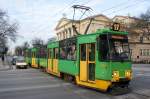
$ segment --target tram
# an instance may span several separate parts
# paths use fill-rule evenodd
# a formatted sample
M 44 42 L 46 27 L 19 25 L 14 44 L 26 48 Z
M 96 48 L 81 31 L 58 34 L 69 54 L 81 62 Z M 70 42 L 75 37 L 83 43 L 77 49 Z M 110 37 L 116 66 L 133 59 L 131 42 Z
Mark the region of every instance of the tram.
M 82 35 L 80 35 L 70 38 L 65 39 L 60 41 L 52 42 L 48 43 L 46 50 L 47 50 L 47 55 L 45 63 L 45 68 L 47 72 L 53 75 L 66 79 L 70 81 L 74 81 L 78 85 L 84 86 L 104 91 L 108 91 L 107 90 L 115 87 L 119 87 L 123 88 L 128 86 L 132 78 L 131 60 L 130 55 L 128 39 L 127 34 L 128 36 L 128 33 L 123 31 L 119 31 L 118 24 L 114 24 L 112 29 L 99 29 L 94 33 Z M 32 66 L 37 68 L 38 64 L 37 62 L 38 58 L 39 57 L 35 57 L 39 51 L 33 47 L 32 52 Z

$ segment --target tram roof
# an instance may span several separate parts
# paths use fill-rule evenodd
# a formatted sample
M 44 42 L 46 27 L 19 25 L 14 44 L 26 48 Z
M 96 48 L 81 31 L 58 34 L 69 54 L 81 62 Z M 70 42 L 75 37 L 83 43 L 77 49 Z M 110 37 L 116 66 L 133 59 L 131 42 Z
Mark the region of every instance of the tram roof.
M 48 42 L 47 48 L 53 48 L 58 47 L 59 44 L 58 41 L 54 41 L 52 42 Z
M 117 34 L 124 35 L 128 35 L 128 32 L 124 31 L 114 31 L 110 29 L 98 29 L 96 32 L 96 33 L 101 34 L 108 34 L 106 33 L 111 34 Z

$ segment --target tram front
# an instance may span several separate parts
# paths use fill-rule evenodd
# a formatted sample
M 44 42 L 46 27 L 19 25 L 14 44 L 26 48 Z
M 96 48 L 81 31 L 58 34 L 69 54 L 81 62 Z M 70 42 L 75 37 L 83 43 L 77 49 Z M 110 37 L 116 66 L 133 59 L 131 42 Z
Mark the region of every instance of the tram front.
M 103 70 L 105 70 L 105 76 L 102 76 L 103 79 L 108 80 L 111 82 L 111 86 L 110 87 L 118 86 L 120 87 L 124 87 L 128 86 L 131 79 L 132 73 L 131 66 L 131 62 L 129 46 L 127 35 L 125 32 L 119 32 L 115 31 L 117 32 L 110 32 L 104 33 L 99 36 L 98 47 L 98 52 L 99 64 L 103 67 L 108 68 Z

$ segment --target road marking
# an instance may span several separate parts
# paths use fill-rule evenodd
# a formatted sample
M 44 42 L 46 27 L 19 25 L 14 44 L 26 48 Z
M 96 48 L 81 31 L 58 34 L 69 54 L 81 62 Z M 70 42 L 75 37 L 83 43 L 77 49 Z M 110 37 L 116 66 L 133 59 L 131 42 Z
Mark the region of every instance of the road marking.
M 141 76 L 145 75 L 141 73 L 135 75 Z
M 21 71 L 28 72 L 40 72 L 40 70 L 38 69 L 34 69 L 30 68 L 32 69 L 12 69 L 8 71 L 0 71 L 0 73 L 3 72 L 11 72 L 9 73 L 13 72 L 17 72 L 15 73 L 19 72 L 23 72 Z
M 148 73 L 143 73 L 145 74 L 141 73 L 137 73 L 139 74 L 136 74 L 133 76 L 138 77 L 142 76 L 149 77 L 150 77 L 150 74 Z
M 82 89 L 77 89 L 79 90 L 75 90 L 74 93 L 83 93 L 88 92 L 88 90 Z
M 8 88 L 0 89 L 0 92 L 6 92 L 19 91 L 32 90 L 46 88 L 53 88 L 65 86 L 72 85 L 69 83 L 62 83 L 60 84 L 46 85 L 40 85 L 36 86 L 38 85 L 34 86 L 21 87 L 17 88 Z
M 57 79 L 52 79 L 55 78 L 50 76 L 44 77 L 43 76 L 41 77 L 37 76 L 39 77 L 29 77 L 31 78 L 27 77 L 21 77 L 17 78 L 19 77 L 15 78 L 1 78 L 0 81 L 5 81 L 9 80 L 7 81 L 16 80 L 24 80 L 37 79 L 42 79 L 43 78 L 48 79 L 52 81 L 55 81 L 53 80 L 58 81 Z

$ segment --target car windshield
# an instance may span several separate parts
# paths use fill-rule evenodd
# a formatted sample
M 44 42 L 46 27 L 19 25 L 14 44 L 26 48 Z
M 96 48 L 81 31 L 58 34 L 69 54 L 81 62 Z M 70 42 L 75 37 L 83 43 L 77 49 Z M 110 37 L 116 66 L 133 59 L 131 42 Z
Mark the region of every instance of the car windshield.
M 24 62 L 25 61 L 24 57 L 18 57 L 17 60 L 17 62 Z

